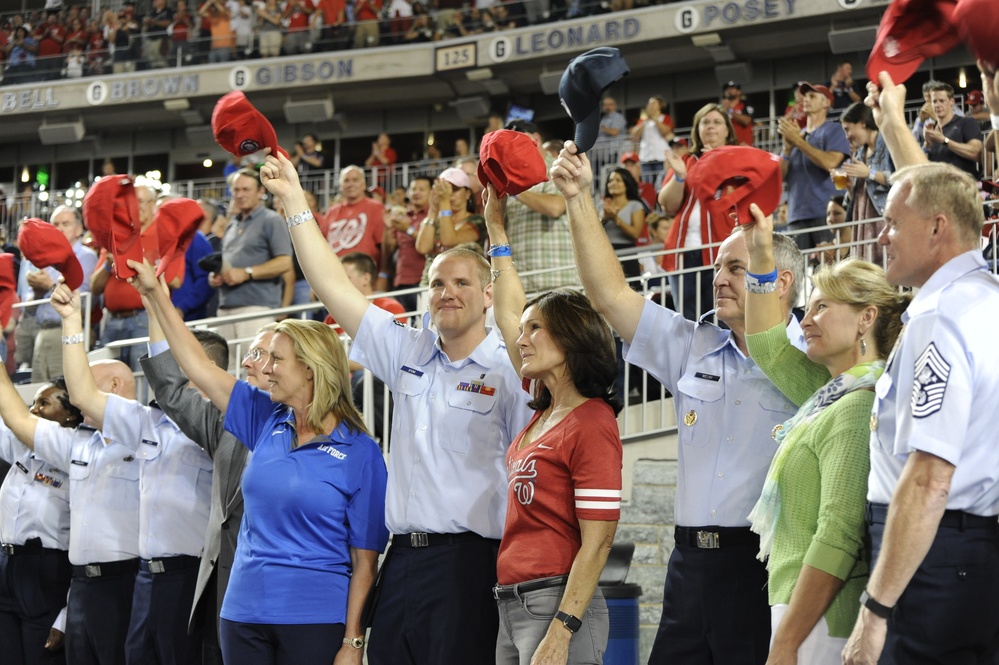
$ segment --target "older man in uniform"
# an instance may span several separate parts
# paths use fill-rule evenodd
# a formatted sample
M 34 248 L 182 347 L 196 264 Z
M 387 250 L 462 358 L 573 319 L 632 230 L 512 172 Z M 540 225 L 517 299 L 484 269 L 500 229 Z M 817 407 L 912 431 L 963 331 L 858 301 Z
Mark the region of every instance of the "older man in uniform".
M 875 85 L 869 98 L 895 163 L 906 166 L 896 171 L 885 211 L 885 223 L 878 240 L 885 250 L 889 282 L 919 289 L 904 316 L 905 328 L 877 386 L 871 422 L 871 463 L 868 514 L 874 564 L 858 619 L 843 656 L 847 664 L 994 663 L 999 651 L 999 437 L 991 418 L 999 391 L 999 349 L 994 340 L 999 308 L 999 282 L 985 264 L 979 246 L 983 215 L 975 180 L 955 167 L 939 163 L 929 164 L 906 129 L 902 112 L 906 90 L 882 73 L 880 94 Z
M 593 206 L 590 190 L 593 176 L 589 161 L 569 143 L 551 169 L 552 181 L 566 199 L 576 263 L 589 299 L 625 342 L 624 359 L 653 373 L 673 394 L 679 429 L 678 478 L 675 511 L 675 547 L 669 561 L 660 626 L 649 663 L 763 664 L 769 649 L 770 627 L 766 569 L 756 558 L 760 539 L 749 530 L 748 515 L 759 496 L 776 447 L 771 430 L 796 412 L 794 406 L 780 394 L 747 354 L 744 315 L 745 279 L 748 254 L 743 234 L 735 233 L 721 245 L 715 265 L 715 314 L 728 330 L 706 322 L 709 312 L 696 324 L 630 290 Z M 790 341 L 801 349 L 804 345 L 801 327 L 789 313 L 802 280 L 803 260 L 794 243 L 784 236 L 774 236 L 779 288 Z
M 374 613 L 368 657 L 372 665 L 427 665 L 494 662 L 498 617 L 491 590 L 496 581 L 496 557 L 505 519 L 506 498 L 505 450 L 528 420 L 527 398 L 497 332 L 486 328 L 484 315 L 493 302 L 489 266 L 481 256 L 468 250 L 451 250 L 438 256 L 430 268 L 429 318 L 419 330 L 398 322 L 393 315 L 371 304 L 350 282 L 343 267 L 313 221 L 290 161 L 270 157 L 260 172 L 265 186 L 283 201 L 296 251 L 311 286 L 341 327 L 354 339 L 350 358 L 369 369 L 393 390 L 392 454 L 385 517 L 394 538 L 382 570 L 381 595 Z
M 56 468 L 67 469 L 69 474 L 71 536 L 69 546 L 69 558 L 73 569 L 67 613 L 66 640 L 66 660 L 69 665 L 125 665 L 124 645 L 131 612 L 135 574 L 138 569 L 139 511 L 139 463 L 130 449 L 116 441 L 105 441 L 101 432 L 85 425 L 72 429 L 30 414 L 4 374 L 0 379 L 0 409 L 6 424 L 22 443 L 35 451 L 36 455 Z M 96 383 L 103 391 L 134 399 L 135 393 L 133 374 L 121 361 L 101 361 L 92 366 Z M 83 333 L 62 340 L 64 344 L 82 345 Z
M 63 358 L 71 400 L 103 433 L 106 441 L 122 443 L 139 462 L 139 572 L 136 579 L 126 646 L 127 663 L 186 664 L 200 654 L 200 635 L 188 636 L 184 612 L 177 612 L 177 607 L 188 607 L 192 601 L 208 517 L 210 500 L 211 460 L 203 450 L 191 440 L 159 409 L 101 390 L 89 370 L 83 345 L 73 342 L 82 332 L 79 295 L 61 283 L 53 294 L 51 303 L 63 320 L 64 351 Z

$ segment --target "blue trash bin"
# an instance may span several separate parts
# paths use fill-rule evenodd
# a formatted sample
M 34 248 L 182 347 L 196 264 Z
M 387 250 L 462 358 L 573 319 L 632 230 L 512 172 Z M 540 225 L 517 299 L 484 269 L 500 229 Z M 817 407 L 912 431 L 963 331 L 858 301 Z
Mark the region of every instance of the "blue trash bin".
M 609 638 L 604 657 L 604 665 L 639 665 L 639 599 L 642 594 L 640 585 L 629 583 L 609 585 L 600 585 L 600 589 L 605 598 L 609 613 Z

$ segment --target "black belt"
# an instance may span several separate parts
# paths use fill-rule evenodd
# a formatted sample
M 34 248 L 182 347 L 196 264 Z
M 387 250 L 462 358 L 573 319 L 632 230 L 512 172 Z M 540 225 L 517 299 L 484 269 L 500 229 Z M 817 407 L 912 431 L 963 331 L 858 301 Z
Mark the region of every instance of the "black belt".
M 722 527 L 718 526 L 690 527 L 676 526 L 674 532 L 675 544 L 700 549 L 716 549 L 735 546 L 759 546 L 759 536 L 751 531 L 749 527 Z
M 451 545 L 467 541 L 484 540 L 484 538 L 478 534 L 473 532 L 466 532 L 454 534 L 419 533 L 401 534 L 397 534 L 393 535 L 392 542 L 393 546 L 407 548 L 419 548 L 446 545 Z
M 140 559 L 139 568 L 140 571 L 155 574 L 171 572 L 198 567 L 200 563 L 200 558 L 195 556 L 187 555 L 179 555 L 177 556 L 153 559 L 151 560 Z
M 523 594 L 544 589 L 559 587 L 563 586 L 567 583 L 568 575 L 539 579 L 511 585 L 495 585 L 492 591 L 493 595 L 496 600 L 507 600 L 517 598 Z
M 982 529 L 999 530 L 999 519 L 995 516 L 981 516 L 958 510 L 945 510 L 940 522 L 940 527 L 962 530 L 973 529 Z M 887 519 L 889 505 L 869 503 L 867 505 L 867 520 L 869 524 L 885 524 Z
M 55 553 L 66 554 L 66 551 L 54 548 L 47 548 L 43 546 L 40 538 L 27 539 L 24 544 L 8 544 L 6 543 L 0 544 L 0 551 L 9 556 L 31 554 Z
M 97 563 L 84 565 L 73 565 L 73 576 L 77 578 L 92 578 L 119 575 L 128 574 L 133 574 L 139 569 L 139 558 L 118 561 Z

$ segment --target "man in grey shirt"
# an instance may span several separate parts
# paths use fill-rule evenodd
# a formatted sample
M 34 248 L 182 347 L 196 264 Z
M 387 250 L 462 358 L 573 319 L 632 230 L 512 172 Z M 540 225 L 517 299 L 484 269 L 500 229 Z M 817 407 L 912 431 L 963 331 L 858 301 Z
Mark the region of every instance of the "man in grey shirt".
M 262 313 L 261 317 L 218 325 L 216 330 L 230 342 L 253 337 L 259 328 L 275 319 L 269 311 L 282 306 L 285 273 L 293 270 L 291 241 L 284 221 L 279 215 L 262 204 L 263 189 L 254 170 L 244 169 L 237 172 L 231 177 L 232 207 L 237 213 L 230 222 L 222 238 L 222 271 L 210 274 L 210 283 L 219 289 L 219 307 L 217 312 L 220 317 L 257 312 Z M 239 359 L 235 358 L 236 344 L 230 344 L 230 366 L 235 366 Z

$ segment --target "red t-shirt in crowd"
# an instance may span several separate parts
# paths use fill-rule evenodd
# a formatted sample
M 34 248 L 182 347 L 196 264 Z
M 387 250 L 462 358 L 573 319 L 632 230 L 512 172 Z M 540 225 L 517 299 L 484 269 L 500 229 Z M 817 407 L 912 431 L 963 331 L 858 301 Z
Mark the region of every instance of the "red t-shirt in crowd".
M 138 291 L 128 281 L 118 279 L 112 275 L 108 280 L 105 287 L 104 296 L 105 307 L 112 312 L 120 312 L 144 308 Z M 143 249 L 143 255 L 151 263 L 155 264 L 159 258 L 158 240 L 156 230 L 156 223 L 152 222 L 142 233 L 140 237 Z M 165 279 L 169 282 L 179 276 L 182 281 L 185 275 L 185 252 L 177 252 L 164 274 Z M 104 269 L 105 263 L 104 253 L 101 257 L 95 270 Z
M 397 243 L 397 253 L 394 280 L 394 286 L 398 287 L 418 285 L 421 281 L 427 258 L 415 249 L 415 236 L 418 232 L 421 222 L 426 218 L 427 210 L 422 210 L 409 215 L 410 227 L 413 231 L 413 235 L 395 230 L 394 232 Z
M 506 522 L 498 556 L 497 569 L 498 582 L 504 585 L 568 574 L 582 542 L 578 520 L 615 521 L 619 520 L 622 482 L 622 443 L 613 409 L 601 399 L 593 398 L 574 409 L 562 420 L 523 449 L 518 449 L 525 433 L 538 418 L 536 413 L 527 428 L 517 436 L 507 452 L 508 494 Z
M 288 16 L 288 30 L 291 31 L 303 30 L 309 26 L 309 14 L 301 8 L 313 9 L 314 7 L 312 0 L 300 0 L 302 7 L 295 6 Z
M 371 256 L 377 265 L 381 265 L 381 244 L 384 232 L 383 215 L 383 204 L 366 197 L 354 204 L 342 203 L 330 207 L 319 226 L 321 231 L 336 254 L 340 256 L 355 251 L 359 251 Z

